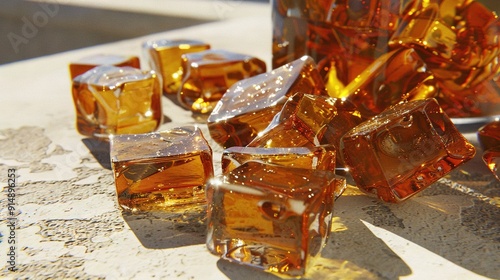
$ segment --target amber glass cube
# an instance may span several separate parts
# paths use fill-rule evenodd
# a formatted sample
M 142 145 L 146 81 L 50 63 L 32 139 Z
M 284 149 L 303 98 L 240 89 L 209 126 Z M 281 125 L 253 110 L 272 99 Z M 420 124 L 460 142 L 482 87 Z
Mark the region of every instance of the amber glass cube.
M 99 66 L 73 79 L 72 90 L 73 100 L 76 108 L 77 124 L 77 130 L 83 135 L 100 138 L 105 138 L 115 134 L 145 133 L 155 131 L 162 123 L 161 88 L 161 80 L 154 71 L 145 71 L 130 67 Z
M 272 148 L 240 147 L 231 147 L 223 151 L 222 158 L 222 173 L 225 174 L 248 161 L 260 161 L 267 163 L 281 165 L 289 167 L 309 169 L 326 170 L 335 171 L 335 146 L 331 145 L 321 145 L 323 146 L 305 147 L 294 147 Z
M 288 99 L 281 111 L 276 116 L 271 124 L 247 145 L 251 147 L 263 147 L 267 148 L 276 147 L 297 147 L 319 145 L 320 141 L 325 133 L 328 123 L 332 120 L 335 115 L 334 99 L 324 96 L 317 96 L 301 93 L 297 93 Z
M 180 103 L 188 109 L 196 113 L 210 113 L 222 96 L 232 85 L 241 80 L 266 72 L 266 65 L 264 61 L 252 56 L 221 50 L 208 50 L 200 52 L 183 54 L 181 63 L 183 74 L 182 82 L 178 94 Z
M 98 66 L 103 65 L 110 65 L 119 67 L 123 67 L 127 66 L 136 68 L 140 69 L 140 59 L 136 56 L 113 55 L 109 54 L 99 54 L 81 58 L 77 61 L 70 63 L 69 68 L 71 79 L 73 79 L 77 76 L 82 74 Z
M 172 40 L 162 39 L 145 42 L 143 45 L 143 54 L 149 67 L 159 73 L 160 73 L 163 79 L 163 88 L 166 94 L 177 94 L 182 80 L 183 71 L 181 65 L 181 56 L 187 53 L 203 51 L 209 49 L 210 45 L 201 41 L 195 40 L 184 40 L 186 39 Z
M 194 205 L 206 203 L 204 190 L 206 181 L 214 175 L 211 149 L 199 128 L 195 126 L 185 126 L 163 131 L 143 134 L 118 135 L 111 138 L 110 154 L 119 206 L 124 210 L 134 211 L 139 210 L 146 211 L 150 210 L 171 211 L 181 210 Z
M 478 130 L 477 134 L 479 142 L 484 151 L 495 147 L 500 147 L 500 120 L 495 120 L 484 125 L 480 128 Z
M 224 150 L 222 156 L 222 173 L 226 174 L 241 165 L 249 161 L 258 161 L 264 163 L 279 165 L 294 168 L 298 168 L 316 170 L 336 171 L 336 147 L 333 145 L 322 145 L 310 147 L 294 147 L 272 148 L 244 147 L 231 147 Z M 337 175 L 335 187 L 335 198 L 339 197 L 347 187 L 345 178 Z
M 352 128 L 359 124 L 362 120 L 359 113 L 349 103 L 336 98 L 298 93 L 288 99 L 279 114 L 277 114 L 271 124 L 247 145 L 250 147 L 263 147 L 267 148 L 278 147 L 311 147 L 322 144 L 329 144 L 334 145 L 338 149 L 341 137 Z M 340 168 L 345 165 L 342 161 L 338 159 L 337 164 Z
M 223 147 L 240 146 L 245 146 L 271 123 L 273 118 L 282 108 L 288 97 L 298 92 L 306 92 L 315 95 L 326 94 L 325 87 L 314 62 L 310 57 L 305 56 L 269 72 L 239 81 L 229 88 L 219 101 L 207 120 L 209 130 L 213 139 Z
M 303 275 L 315 256 L 319 255 L 330 233 L 334 200 L 335 180 L 334 172 L 287 167 L 250 161 L 239 166 L 223 176 L 218 177 L 207 184 L 208 218 L 207 248 L 210 252 L 230 261 L 272 272 L 284 273 L 296 276 Z
M 424 189 L 463 163 L 474 157 L 475 149 L 456 128 L 434 99 L 426 99 L 397 104 L 369 120 L 357 126 L 344 135 L 341 142 L 341 152 L 352 176 L 358 187 L 368 193 L 373 193 L 383 200 L 390 202 L 401 202 Z

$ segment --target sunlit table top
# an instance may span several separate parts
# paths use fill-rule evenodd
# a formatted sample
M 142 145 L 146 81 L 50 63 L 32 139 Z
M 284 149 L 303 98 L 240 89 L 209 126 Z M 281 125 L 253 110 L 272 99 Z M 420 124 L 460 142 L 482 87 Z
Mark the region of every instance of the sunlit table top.
M 113 177 L 105 144 L 88 139 L 78 134 L 75 128 L 75 114 L 71 96 L 68 63 L 84 56 L 100 53 L 141 54 L 141 44 L 150 39 L 198 39 L 210 43 L 213 47 L 253 55 L 262 59 L 270 66 L 271 54 L 271 11 L 267 8 L 260 14 L 196 26 L 0 66 L 0 182 L 5 189 L 9 169 L 16 169 L 18 180 L 16 190 L 16 236 L 18 273 L 7 272 L 8 235 L 10 231 L 6 222 L 0 225 L 2 240 L 0 244 L 0 277 L 20 278 L 143 279 L 279 279 L 277 276 L 226 262 L 210 254 L 205 247 L 205 224 L 177 224 L 178 216 L 162 213 L 122 214 L 117 206 Z M 395 205 L 381 202 L 351 187 L 335 203 L 332 232 L 326 246 L 305 277 L 312 279 L 485 279 L 500 277 L 500 182 L 496 181 L 483 164 L 479 154 L 462 167 L 407 202 Z M 164 97 L 163 104 L 166 120 L 160 130 L 188 124 L 197 124 L 209 139 L 209 134 L 205 124 L 177 105 L 170 98 Z M 222 149 L 211 139 L 217 173 Z M 6 210 L 7 197 L 5 191 L 1 197 L 3 221 L 9 216 Z M 477 144 L 474 131 L 466 136 Z

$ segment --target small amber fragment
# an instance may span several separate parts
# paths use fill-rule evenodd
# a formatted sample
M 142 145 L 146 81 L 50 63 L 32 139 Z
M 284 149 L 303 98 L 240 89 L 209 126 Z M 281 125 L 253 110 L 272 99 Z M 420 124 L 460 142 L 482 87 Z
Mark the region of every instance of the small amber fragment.
M 101 54 L 97 55 L 94 55 L 82 58 L 80 60 L 70 63 L 69 68 L 71 80 L 77 76 L 82 74 L 98 66 L 103 65 L 111 65 L 119 67 L 123 67 L 127 66 L 136 68 L 140 69 L 140 59 L 136 56 L 110 55 L 112 54 Z
M 163 79 L 163 88 L 166 94 L 177 94 L 182 80 L 183 71 L 181 65 L 181 56 L 187 53 L 203 51 L 209 49 L 210 45 L 200 41 L 194 40 L 186 40 L 182 39 L 178 40 L 171 40 L 164 39 L 160 40 L 156 40 L 143 43 L 143 52 L 149 66 L 158 73 L 160 73 Z
M 390 202 L 401 202 L 422 190 L 458 166 L 471 159 L 475 153 L 474 146 L 469 143 L 456 128 L 434 99 L 427 99 L 401 103 L 389 108 L 380 114 L 354 128 L 342 137 L 341 150 L 350 173 L 359 188 L 369 193 L 373 193 L 383 200 Z
M 218 143 L 224 147 L 239 146 L 245 146 L 262 131 L 268 126 L 275 114 L 280 111 L 288 97 L 298 92 L 305 92 L 316 95 L 326 94 L 324 84 L 313 60 L 309 57 L 305 56 L 290 63 L 266 73 L 242 80 L 233 85 L 222 97 L 208 118 L 208 125 L 211 136 Z
M 491 171 L 497 180 L 500 180 L 500 146 L 496 146 L 496 147 L 484 151 L 482 156 L 483 160 L 487 166 Z
M 310 147 L 321 144 L 330 144 L 336 146 L 338 155 L 338 149 L 341 137 L 348 131 L 362 122 L 359 112 L 349 102 L 338 99 L 325 96 L 317 96 L 306 94 L 298 93 L 288 99 L 280 113 L 276 115 L 272 123 L 253 140 L 247 145 L 251 147 Z M 343 161 L 337 157 L 337 163 L 340 168 L 344 166 Z
M 388 53 L 378 58 L 357 77 L 343 89 L 340 97 L 345 97 L 354 104 L 364 118 L 369 118 L 381 112 L 390 106 L 405 100 L 412 100 L 415 96 L 410 96 L 409 92 L 416 87 L 426 79 L 432 75 L 425 70 L 426 65 L 413 49 L 399 49 Z M 425 98 L 434 97 L 435 91 L 430 91 L 428 96 L 417 96 L 420 98 Z
M 500 146 L 500 120 L 496 120 L 482 126 L 478 131 L 477 134 L 479 142 L 483 150 L 487 150 L 495 147 Z
M 336 180 L 334 172 L 288 167 L 249 161 L 237 167 L 225 175 L 209 181 L 207 185 L 208 215 L 207 247 L 210 252 L 230 261 L 272 272 L 284 273 L 296 276 L 303 275 L 312 259 L 320 253 L 330 233 Z
M 191 205 L 198 205 L 206 202 L 204 188 L 206 181 L 214 175 L 212 159 L 212 151 L 200 129 L 194 126 L 185 126 L 163 131 L 144 134 L 117 135 L 111 138 L 110 156 L 114 175 L 119 205 L 123 210 L 162 210 L 175 211 Z
M 482 158 L 486 165 L 492 172 L 495 177 L 500 181 L 500 121 L 498 118 L 493 121 L 486 124 L 480 128 L 479 128 L 477 133 L 478 141 L 483 151 Z
M 182 55 L 182 64 L 183 77 L 178 96 L 182 105 L 196 113 L 210 113 L 227 89 L 237 82 L 244 79 L 266 72 L 266 66 L 265 62 L 257 58 L 247 55 L 221 50 L 207 50 L 202 52 L 190 53 Z
M 78 131 L 83 135 L 106 139 L 109 135 L 118 134 L 145 133 L 155 131 L 162 122 L 161 91 L 161 80 L 154 71 L 145 71 L 130 67 L 99 66 L 73 79 L 72 92 L 76 111 Z

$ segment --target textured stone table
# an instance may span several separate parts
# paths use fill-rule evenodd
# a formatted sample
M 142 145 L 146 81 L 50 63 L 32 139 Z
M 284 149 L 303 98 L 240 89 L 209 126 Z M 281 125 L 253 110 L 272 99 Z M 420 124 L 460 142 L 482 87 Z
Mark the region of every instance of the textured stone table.
M 81 136 L 75 130 L 75 116 L 71 96 L 68 63 L 83 56 L 98 53 L 141 54 L 141 43 L 148 39 L 172 38 L 191 38 L 206 41 L 214 47 L 254 55 L 263 59 L 270 65 L 271 55 L 271 24 L 269 10 L 265 9 L 261 15 L 212 23 L 11 64 L 0 66 L 0 183 L 4 190 L 1 195 L 1 209 L 0 278 L 67 279 L 279 279 L 275 275 L 259 272 L 220 260 L 205 249 L 205 227 L 202 213 L 197 217 L 164 213 L 122 214 L 117 207 L 112 173 L 110 169 L 107 145 Z M 382 203 L 350 187 L 336 202 L 332 234 L 321 256 L 305 277 L 312 279 L 483 279 L 500 277 L 500 182 L 496 181 L 478 157 L 412 199 L 400 205 Z M 194 118 L 191 113 L 177 106 L 175 99 L 164 97 L 165 121 L 161 129 L 187 124 L 198 124 L 208 138 L 208 131 L 202 119 Z M 15 169 L 17 177 L 13 212 L 8 211 L 8 169 Z M 18 272 L 9 272 L 10 237 L 13 232 L 16 242 L 15 259 Z M 217 160 L 222 150 L 211 140 Z M 9 227 L 9 218 L 16 220 L 17 226 L 13 231 Z M 476 143 L 475 134 L 471 132 L 466 135 Z M 216 161 L 216 172 L 220 172 Z

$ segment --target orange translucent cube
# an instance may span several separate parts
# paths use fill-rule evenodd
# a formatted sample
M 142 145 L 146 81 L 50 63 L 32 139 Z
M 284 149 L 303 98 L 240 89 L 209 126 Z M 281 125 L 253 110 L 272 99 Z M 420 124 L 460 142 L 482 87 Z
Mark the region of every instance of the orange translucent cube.
M 145 42 L 143 45 L 143 53 L 147 63 L 150 67 L 158 73 L 160 73 L 163 79 L 163 89 L 166 94 L 177 94 L 182 80 L 183 71 L 181 65 L 181 56 L 187 53 L 203 51 L 209 49 L 210 45 L 201 41 L 195 40 L 188 40 L 184 39 L 172 40 L 162 39 Z
M 119 206 L 124 210 L 131 211 L 139 210 L 144 211 L 154 210 L 167 211 L 177 211 L 192 206 L 206 203 L 204 190 L 206 181 L 214 175 L 211 149 L 199 128 L 194 126 L 185 126 L 163 131 L 143 134 L 118 135 L 111 138 L 110 154 Z
M 178 94 L 178 98 L 181 104 L 188 109 L 196 113 L 210 113 L 222 96 L 232 85 L 241 80 L 266 72 L 266 65 L 264 61 L 252 56 L 221 50 L 207 50 L 201 52 L 182 54 L 182 66 L 183 76 L 181 85 Z
M 161 80 L 154 71 L 147 71 L 129 67 L 99 66 L 73 79 L 72 92 L 76 112 L 78 132 L 84 135 L 103 139 L 116 134 L 147 133 L 155 130 L 162 124 L 161 87 Z
M 500 181 L 500 145 L 495 147 L 487 150 L 483 152 L 482 158 L 486 165 L 498 181 L 499 179 Z
M 500 120 L 495 120 L 484 125 L 480 128 L 478 130 L 477 134 L 479 142 L 484 151 L 495 147 L 500 146 Z
M 334 172 L 289 167 L 250 161 L 237 167 L 224 176 L 220 176 L 208 182 L 207 187 L 208 212 L 207 219 L 208 226 L 207 247 L 210 252 L 230 261 L 272 272 L 277 272 L 297 276 L 303 275 L 314 258 L 319 255 L 330 233 L 334 203 L 335 181 Z
M 474 157 L 475 149 L 456 128 L 434 99 L 426 99 L 397 104 L 369 120 L 362 123 L 351 130 L 342 137 L 341 144 L 341 151 L 350 173 L 360 189 L 376 195 L 382 200 L 390 202 L 401 202 L 421 191 L 460 165 Z

